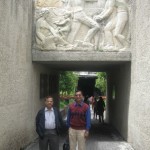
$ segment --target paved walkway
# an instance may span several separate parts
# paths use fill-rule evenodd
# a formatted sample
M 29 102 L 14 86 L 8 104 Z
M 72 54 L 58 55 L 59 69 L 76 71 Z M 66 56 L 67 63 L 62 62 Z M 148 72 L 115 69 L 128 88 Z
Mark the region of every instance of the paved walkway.
M 92 122 L 92 127 L 90 131 L 90 135 L 87 141 L 87 146 L 86 150 L 133 150 L 133 149 L 128 143 L 124 141 L 117 131 L 110 126 L 111 125 L 105 124 L 101 124 L 96 120 L 93 119 Z M 39 150 L 38 145 L 38 141 L 34 141 L 36 142 L 32 144 L 24 150 Z M 64 135 L 60 137 L 60 150 L 62 150 L 62 146 L 65 138 L 65 135 Z
M 113 128 L 110 125 L 106 124 L 100 124 L 99 121 L 93 118 L 93 112 L 91 108 L 91 113 L 92 123 L 90 131 L 90 135 L 87 141 L 86 148 L 86 150 L 134 150 L 131 146 L 131 145 L 124 141 L 118 132 Z M 39 150 L 38 144 L 38 140 L 36 140 L 35 143 L 33 143 L 24 150 Z M 59 150 L 62 150 L 63 144 L 65 140 L 66 134 L 64 133 L 60 138 L 59 144 L 60 146 Z

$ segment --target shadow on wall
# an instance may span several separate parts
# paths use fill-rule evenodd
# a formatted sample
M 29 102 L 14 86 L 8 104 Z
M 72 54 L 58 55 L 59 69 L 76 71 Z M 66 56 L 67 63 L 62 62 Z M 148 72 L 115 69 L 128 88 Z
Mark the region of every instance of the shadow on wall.
M 118 130 L 125 140 L 127 140 L 128 136 L 128 123 L 129 103 L 130 95 L 131 77 L 131 64 L 129 63 L 122 65 L 116 69 L 108 73 L 108 95 L 108 115 L 110 124 L 111 124 Z

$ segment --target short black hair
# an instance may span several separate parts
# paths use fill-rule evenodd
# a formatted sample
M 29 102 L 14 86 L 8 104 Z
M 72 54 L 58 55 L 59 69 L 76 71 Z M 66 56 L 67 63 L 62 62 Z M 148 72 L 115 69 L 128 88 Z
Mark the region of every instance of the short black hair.
M 99 100 L 103 100 L 102 95 L 101 97 L 100 95 Z
M 53 100 L 53 97 L 49 95 L 50 96 L 46 96 L 44 100 L 46 101 L 48 98 L 52 98 Z
M 83 94 L 82 90 L 76 90 L 76 92 L 74 93 L 81 92 L 82 96 Z

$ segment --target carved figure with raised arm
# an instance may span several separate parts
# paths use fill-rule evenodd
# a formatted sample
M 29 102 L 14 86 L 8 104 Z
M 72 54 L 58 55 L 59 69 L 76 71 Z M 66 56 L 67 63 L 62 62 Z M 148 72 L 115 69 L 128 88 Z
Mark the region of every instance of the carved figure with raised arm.
M 86 14 L 83 9 L 84 7 L 85 1 L 83 0 L 68 0 L 67 6 L 67 10 L 68 9 L 73 12 L 73 20 L 71 33 L 69 35 L 68 39 L 70 43 L 73 43 L 78 32 L 81 25 L 82 24 L 86 25 L 89 29 L 87 33 L 84 38 L 83 42 L 87 43 L 91 43 L 91 41 L 95 35 L 99 30 L 99 24 L 91 18 L 88 16 Z
M 104 19 L 107 19 L 108 21 L 104 29 L 106 44 L 104 48 L 104 49 L 109 50 L 115 50 L 122 49 L 122 50 L 129 46 L 129 42 L 125 39 L 127 38 L 123 35 L 123 31 L 128 20 L 128 11 L 127 0 L 107 0 L 105 6 L 104 11 L 100 14 L 94 17 L 94 19 L 98 22 Z
M 41 11 L 41 17 L 37 20 L 36 25 L 36 42 L 38 47 L 43 50 L 50 50 L 55 49 L 59 46 L 65 46 L 63 47 L 70 46 L 70 44 L 64 40 L 63 39 L 58 33 L 58 31 L 51 26 L 49 24 L 47 20 L 49 15 L 49 10 L 47 9 L 45 9 Z
M 105 41 L 105 45 L 104 49 L 114 49 L 115 47 L 113 39 L 113 31 L 115 27 L 116 23 L 116 0 L 107 0 L 105 4 L 105 7 L 103 11 L 98 15 L 94 16 L 94 20 L 96 20 L 98 22 L 102 21 L 103 19 L 107 19 L 108 21 L 105 27 L 104 26 Z
M 128 6 L 127 4 L 128 0 L 118 0 L 116 1 L 117 11 L 117 20 L 114 32 L 115 42 L 115 47 L 119 49 L 121 46 L 121 50 L 124 50 L 128 47 L 130 42 L 129 42 L 123 34 L 123 31 L 128 21 L 129 16 L 128 11 Z
M 65 12 L 65 14 L 64 14 L 62 19 L 58 21 L 54 22 L 57 26 L 58 27 L 58 31 L 59 33 L 62 37 L 63 38 L 66 40 L 70 31 L 71 31 L 71 26 L 72 16 L 71 12 L 67 11 L 69 12 Z

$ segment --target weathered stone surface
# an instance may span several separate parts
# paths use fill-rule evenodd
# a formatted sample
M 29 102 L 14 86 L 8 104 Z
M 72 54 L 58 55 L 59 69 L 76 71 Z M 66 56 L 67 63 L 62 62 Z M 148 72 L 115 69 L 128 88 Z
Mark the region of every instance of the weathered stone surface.
M 50 68 L 56 70 L 61 70 L 82 71 L 80 70 L 89 71 L 105 71 L 114 70 L 115 72 L 116 67 L 126 63 L 130 63 L 131 59 L 131 55 L 130 51 L 118 52 L 107 52 L 87 51 L 55 51 L 43 52 L 35 50 L 32 50 L 33 62 L 40 63 L 44 64 L 49 65 Z
M 58 0 L 53 1 L 49 0 L 48 1 L 42 0 L 35 0 L 35 5 L 34 26 L 33 47 L 38 50 L 46 51 L 53 50 L 101 50 L 112 51 L 128 49 L 130 46 L 130 28 L 129 24 L 130 4 L 125 0 L 102 0 L 104 1 L 96 0 L 85 0 L 87 1 L 79 0 L 75 0 L 77 1 L 72 0 L 66 1 L 67 0 L 62 1 Z
M 86 61 L 106 61 L 104 62 L 111 61 L 131 61 L 131 53 L 130 51 L 116 52 L 106 52 L 88 51 L 57 51 L 41 52 L 43 51 L 32 50 L 33 61 L 37 62 L 44 61 L 81 61 L 79 62 Z
M 37 136 L 35 132 L 35 116 L 38 110 L 41 106 L 41 101 L 39 97 L 40 73 L 50 73 L 46 67 L 41 65 L 33 64 L 32 61 L 31 49 L 32 37 L 32 0 L 0 0 L 0 15 L 1 13 L 0 22 L 0 150 L 20 150 L 20 148 L 29 143 Z
M 142 150 L 140 149 L 149 150 L 150 148 L 150 118 L 149 120 L 150 115 L 149 111 L 150 101 L 149 102 L 150 96 L 150 85 L 150 50 L 149 52 L 150 46 L 150 40 L 149 42 L 150 36 L 150 28 L 149 24 L 150 8 L 149 1 L 145 0 L 141 1 L 139 0 L 135 0 L 137 1 L 132 1 L 132 13 L 131 18 L 133 23 L 131 27 L 132 35 L 132 42 L 131 47 L 133 51 L 132 50 L 131 82 L 131 92 L 130 96 L 129 115 L 129 127 L 128 135 L 129 139 L 128 141 L 132 143 L 136 150 Z
M 63 4 L 61 0 L 36 0 L 35 5 L 35 7 L 59 7 L 63 5 L 61 4 Z

